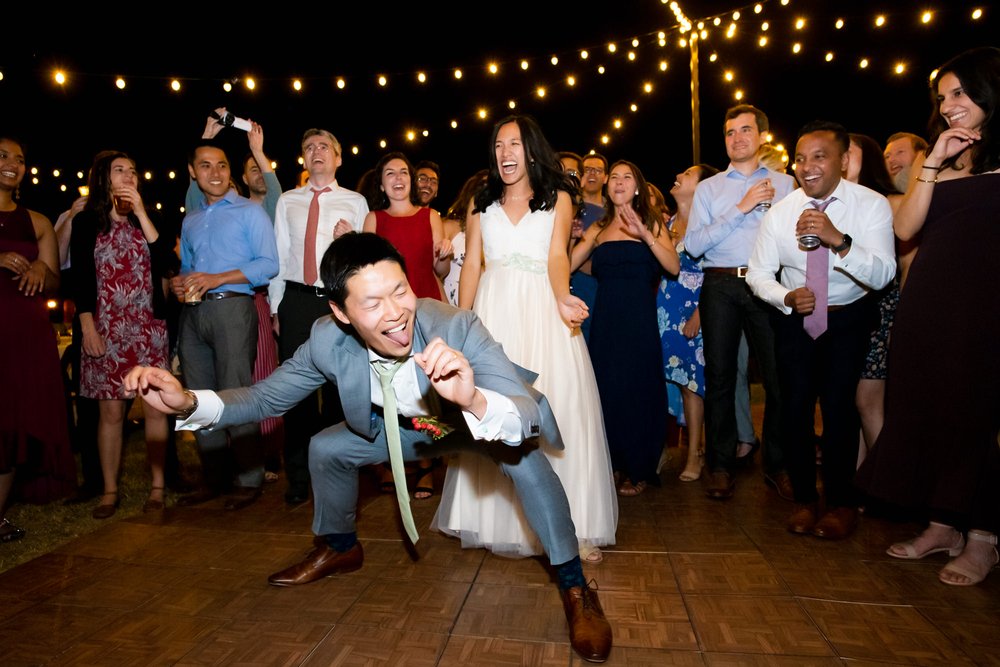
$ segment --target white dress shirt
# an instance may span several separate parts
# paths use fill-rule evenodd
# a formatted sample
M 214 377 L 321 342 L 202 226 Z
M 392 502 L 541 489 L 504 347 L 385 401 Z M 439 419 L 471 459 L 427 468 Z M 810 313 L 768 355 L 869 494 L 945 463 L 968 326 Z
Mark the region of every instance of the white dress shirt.
M 837 197 L 826 209 L 825 213 L 839 233 L 852 236 L 852 245 L 843 258 L 824 245 L 810 252 L 830 252 L 828 306 L 847 305 L 888 284 L 896 274 L 896 263 L 891 209 L 885 197 L 863 186 L 842 179 L 830 196 Z M 799 247 L 795 231 L 796 224 L 802 212 L 813 207 L 809 198 L 800 187 L 773 205 L 762 221 L 749 262 L 746 281 L 757 296 L 788 315 L 793 310 L 784 303 L 785 296 L 794 289 L 805 286 L 807 252 Z M 780 269 L 780 282 L 775 278 Z
M 309 208 L 313 198 L 313 185 L 309 182 L 305 186 L 284 192 L 279 198 L 275 213 L 274 228 L 279 260 L 279 274 L 269 284 L 269 297 L 271 313 L 275 314 L 283 297 L 286 280 L 304 284 L 304 246 Z M 334 228 L 340 219 L 346 219 L 355 231 L 362 231 L 364 220 L 369 210 L 366 199 L 359 193 L 342 188 L 335 181 L 328 186 L 332 190 L 319 196 L 319 223 L 316 236 L 316 248 L 317 276 L 323 255 L 334 238 Z M 322 286 L 321 280 L 317 280 L 316 285 Z
M 499 440 L 511 446 L 519 445 L 522 441 L 522 424 L 520 415 L 514 403 L 507 397 L 495 391 L 477 387 L 486 400 L 487 408 L 481 421 L 470 412 L 462 411 L 470 431 L 476 439 L 492 441 Z M 421 394 L 417 374 L 421 371 L 411 355 L 393 377 L 392 383 L 396 396 L 398 413 L 403 417 L 434 416 L 432 407 Z M 220 419 L 225 405 L 214 390 L 193 390 L 198 400 L 198 407 L 187 419 L 177 423 L 176 430 L 192 431 L 210 427 Z M 371 403 L 383 408 L 383 396 L 379 376 L 371 365 Z M 369 350 L 369 360 L 374 361 L 383 359 Z

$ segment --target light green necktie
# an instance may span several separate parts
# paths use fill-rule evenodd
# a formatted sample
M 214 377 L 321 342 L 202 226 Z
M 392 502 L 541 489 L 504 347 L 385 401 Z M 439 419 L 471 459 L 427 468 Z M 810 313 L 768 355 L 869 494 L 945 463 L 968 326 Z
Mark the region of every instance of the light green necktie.
M 379 376 L 383 397 L 383 407 L 384 425 L 392 473 L 395 483 L 396 493 L 402 521 L 407 534 L 414 545 L 418 542 L 418 535 L 410 507 L 410 501 L 407 488 L 400 436 L 396 399 L 392 383 L 393 377 L 403 364 L 398 361 L 373 361 L 373 367 Z

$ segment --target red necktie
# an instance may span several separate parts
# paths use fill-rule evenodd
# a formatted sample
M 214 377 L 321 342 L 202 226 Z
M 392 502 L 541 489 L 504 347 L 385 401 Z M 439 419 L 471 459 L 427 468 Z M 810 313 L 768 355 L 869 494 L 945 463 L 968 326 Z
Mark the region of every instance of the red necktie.
M 806 282 L 805 287 L 812 291 L 815 297 L 815 307 L 813 312 L 805 316 L 803 321 L 804 329 L 814 340 L 827 331 L 829 275 L 829 249 L 820 245 L 807 252 Z M 823 202 L 811 199 L 810 204 L 819 211 L 824 212 L 829 205 L 836 198 L 832 197 Z
M 318 279 L 316 252 L 316 241 L 319 219 L 319 196 L 323 193 L 331 191 L 330 186 L 319 190 L 312 188 L 313 197 L 309 206 L 304 244 L 303 265 L 303 276 L 305 285 L 314 285 Z

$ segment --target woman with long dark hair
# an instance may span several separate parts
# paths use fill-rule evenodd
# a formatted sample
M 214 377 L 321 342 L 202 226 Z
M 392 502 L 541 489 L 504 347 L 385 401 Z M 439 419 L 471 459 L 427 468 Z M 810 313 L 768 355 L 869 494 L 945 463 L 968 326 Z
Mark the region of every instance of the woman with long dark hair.
M 99 400 L 98 446 L 105 487 L 100 504 L 93 510 L 93 518 L 104 519 L 114 514 L 121 500 L 118 489 L 126 400 L 133 397 L 122 385 L 123 376 L 136 365 L 169 368 L 166 321 L 166 293 L 162 278 L 175 262 L 172 239 L 160 235 L 146 211 L 139 191 L 135 162 L 123 152 L 105 150 L 96 156 L 89 175 L 89 199 L 83 211 L 74 219 L 71 248 L 76 279 L 72 290 L 82 329 L 80 395 Z M 155 511 L 164 508 L 164 461 L 168 427 L 166 415 L 146 406 L 144 414 L 145 439 L 152 478 L 151 490 L 142 510 Z
M 588 563 L 602 560 L 600 547 L 615 542 L 617 507 L 599 395 L 590 358 L 578 326 L 587 315 L 585 303 L 570 293 L 568 244 L 573 214 L 572 193 L 575 187 L 534 120 L 526 116 L 510 116 L 494 125 L 486 184 L 477 194 L 466 226 L 466 255 L 459 286 L 459 306 L 474 310 L 512 361 L 538 374 L 533 386 L 548 398 L 564 441 L 564 451 L 541 444 L 566 492 L 580 545 L 580 557 Z M 474 455 L 461 455 L 449 465 L 442 500 L 433 525 L 446 533 L 461 536 L 465 546 L 484 546 L 500 554 L 523 555 L 541 554 L 541 545 L 527 523 L 509 480 L 501 475 L 493 462 Z
M 605 215 L 588 229 L 572 250 L 571 271 L 591 258 L 591 272 L 597 280 L 594 323 L 591 329 L 589 346 L 601 399 L 610 453 L 620 496 L 634 496 L 643 492 L 648 484 L 659 485 L 657 465 L 666 437 L 666 387 L 661 369 L 662 354 L 657 323 L 656 298 L 657 285 L 664 273 L 677 274 L 680 268 L 679 259 L 660 212 L 650 205 L 646 180 L 636 164 L 621 160 L 610 165 Z
M 937 575 L 944 584 L 966 586 L 980 583 L 1000 560 L 996 546 L 1000 523 L 1000 449 L 996 444 L 1000 425 L 1000 359 L 996 342 L 1000 333 L 1000 294 L 997 290 L 995 253 L 1000 241 L 1000 48 L 984 47 L 966 51 L 939 67 L 931 83 L 934 105 L 928 151 L 914 160 L 909 187 L 894 218 L 895 234 L 906 241 L 921 233 L 920 247 L 901 292 L 889 350 L 885 424 L 873 448 L 859 470 L 858 481 L 867 492 L 884 501 L 925 511 L 930 524 L 917 538 L 889 546 L 889 556 L 916 560 L 946 550 L 953 558 Z M 947 363 L 947 385 L 929 380 L 927 372 L 940 362 Z

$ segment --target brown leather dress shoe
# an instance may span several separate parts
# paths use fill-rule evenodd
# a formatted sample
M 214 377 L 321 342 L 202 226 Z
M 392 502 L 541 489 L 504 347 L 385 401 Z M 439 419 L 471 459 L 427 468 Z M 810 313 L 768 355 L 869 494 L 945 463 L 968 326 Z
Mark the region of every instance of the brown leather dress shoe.
M 802 535 L 811 533 L 817 522 L 817 506 L 815 502 L 808 504 L 796 504 L 795 509 L 789 517 L 786 525 L 788 530 L 793 533 Z
M 709 483 L 706 492 L 707 496 L 714 499 L 728 499 L 733 496 L 735 487 L 735 481 L 729 472 L 722 471 L 709 473 Z
M 858 514 L 856 508 L 846 507 L 838 507 L 829 510 L 823 515 L 812 530 L 812 534 L 818 537 L 829 539 L 844 539 L 850 536 L 856 528 Z
M 794 491 L 791 480 L 788 474 L 783 472 L 768 475 L 764 475 L 765 483 L 772 487 L 782 499 L 791 502 L 795 502 Z
M 224 505 L 224 509 L 228 511 L 234 511 L 242 509 L 254 503 L 261 495 L 262 491 L 262 487 L 235 487 L 231 493 L 227 495 Z
M 317 546 L 304 560 L 297 564 L 271 575 L 268 579 L 270 585 L 286 587 L 310 583 L 334 574 L 351 572 L 361 568 L 364 560 L 363 550 L 360 543 L 356 543 L 352 548 L 345 552 L 337 552 L 324 543 Z
M 571 646 L 585 661 L 598 663 L 604 662 L 610 653 L 612 642 L 611 629 L 602 609 L 596 591 L 585 585 L 568 589 L 561 592 L 566 617 L 569 625 Z

